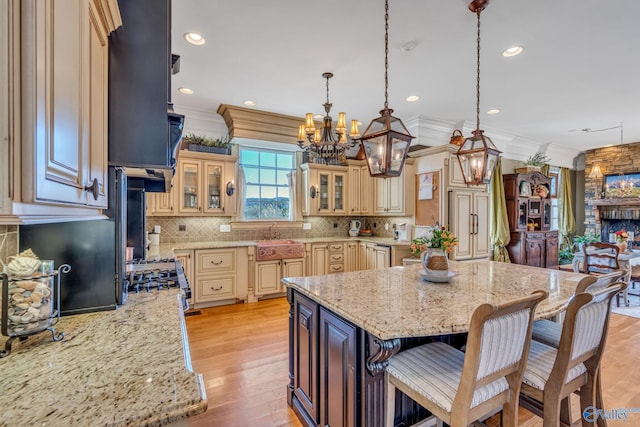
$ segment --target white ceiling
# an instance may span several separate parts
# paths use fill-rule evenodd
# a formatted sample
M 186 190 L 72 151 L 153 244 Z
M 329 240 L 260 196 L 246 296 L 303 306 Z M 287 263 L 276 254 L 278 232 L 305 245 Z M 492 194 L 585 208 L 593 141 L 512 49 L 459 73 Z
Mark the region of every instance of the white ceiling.
M 330 99 L 333 104 L 332 117 L 341 111 L 367 125 L 384 106 L 384 0 L 326 0 L 320 3 L 307 0 L 173 0 L 172 51 L 181 56 L 181 72 L 172 78 L 172 98 L 175 105 L 213 114 L 221 103 L 242 106 L 245 100 L 255 100 L 257 109 L 301 117 L 307 112 L 321 113 L 327 90 L 321 73 L 331 71 L 335 76 L 330 83 Z M 481 99 L 481 128 L 508 134 L 519 140 L 577 152 L 621 142 L 620 129 L 588 133 L 583 128 L 600 129 L 624 125 L 624 143 L 640 141 L 640 0 L 494 0 L 482 14 Z M 389 105 L 403 121 L 417 116 L 456 123 L 464 122 L 466 128 L 475 128 L 476 15 L 468 11 L 466 0 L 391 0 L 389 31 Z M 205 46 L 193 46 L 184 41 L 183 34 L 190 31 L 201 33 L 206 39 Z M 502 58 L 501 52 L 512 45 L 523 45 L 524 53 L 514 58 Z M 407 42 L 416 42 L 416 48 L 403 54 L 400 47 Z M 176 90 L 184 86 L 196 91 L 193 95 L 183 95 Z M 404 99 L 410 95 L 420 95 L 420 100 L 411 104 Z M 502 111 L 493 117 L 485 112 L 496 107 Z

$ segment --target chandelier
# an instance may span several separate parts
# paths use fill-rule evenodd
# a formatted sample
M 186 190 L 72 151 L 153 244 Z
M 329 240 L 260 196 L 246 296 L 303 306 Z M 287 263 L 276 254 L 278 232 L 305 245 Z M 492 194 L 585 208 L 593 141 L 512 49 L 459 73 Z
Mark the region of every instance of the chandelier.
M 489 137 L 485 136 L 480 128 L 480 13 L 485 9 L 490 0 L 473 0 L 469 5 L 469 10 L 477 14 L 477 68 L 476 91 L 476 129 L 472 132 L 473 136 L 466 138 L 456 153 L 463 173 L 465 184 L 472 185 L 489 184 L 498 161 L 500 153 Z
M 392 116 L 393 110 L 388 107 L 388 33 L 389 9 L 388 0 L 385 0 L 385 95 L 384 109 L 380 111 L 380 117 L 372 120 L 360 140 L 365 154 L 371 177 L 396 177 L 401 174 L 409 149 L 411 141 L 414 137 L 410 135 L 408 131 L 400 119 Z
M 354 147 L 354 143 L 350 141 L 346 133 L 346 113 L 342 112 L 338 113 L 338 120 L 334 130 L 332 127 L 332 119 L 330 112 L 332 105 L 329 100 L 329 79 L 333 77 L 333 73 L 326 72 L 321 75 L 326 79 L 326 83 L 327 101 L 323 104 L 325 112 L 321 128 L 316 128 L 314 120 L 313 113 L 307 113 L 305 123 L 299 126 L 298 139 L 298 145 L 308 153 L 309 157 L 309 162 L 313 163 L 328 164 L 344 164 L 346 160 L 346 149 Z M 349 137 L 353 139 L 360 137 L 357 120 L 352 120 Z

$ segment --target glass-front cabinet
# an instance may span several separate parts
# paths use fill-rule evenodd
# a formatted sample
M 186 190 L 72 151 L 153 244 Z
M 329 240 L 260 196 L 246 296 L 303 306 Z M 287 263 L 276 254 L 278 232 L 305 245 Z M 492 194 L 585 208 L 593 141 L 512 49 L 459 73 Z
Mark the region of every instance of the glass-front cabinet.
M 234 173 L 238 157 L 225 155 L 209 154 L 198 152 L 181 151 L 178 160 L 177 174 L 174 179 L 172 192 L 177 193 L 177 214 L 188 215 L 233 215 L 235 211 L 235 202 L 236 198 Z
M 305 188 L 303 211 L 303 215 L 343 215 L 347 213 L 346 201 L 347 197 L 346 193 L 348 172 L 346 168 L 338 168 L 325 165 L 313 164 L 303 164 L 301 167 L 303 175 L 303 181 Z

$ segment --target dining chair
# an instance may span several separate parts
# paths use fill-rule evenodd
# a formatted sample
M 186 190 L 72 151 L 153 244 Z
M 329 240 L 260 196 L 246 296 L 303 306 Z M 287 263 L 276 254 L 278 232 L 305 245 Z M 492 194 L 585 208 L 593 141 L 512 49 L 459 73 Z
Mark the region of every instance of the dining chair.
M 470 323 L 465 353 L 447 344 L 440 342 L 429 343 L 402 351 L 390 358 L 385 375 L 386 397 L 385 413 L 387 427 L 394 426 L 396 389 L 401 391 L 430 412 L 437 418 L 453 427 L 465 426 L 498 410 L 503 410 L 503 425 L 508 426 L 517 426 L 518 395 L 531 337 L 531 330 L 536 306 L 547 297 L 547 292 L 539 290 L 525 297 L 501 305 L 483 304 L 475 309 Z
M 591 294 L 587 291 L 574 295 L 569 303 L 561 330 L 555 338 L 543 342 L 536 339 L 532 340 L 522 385 L 520 405 L 543 418 L 543 426 L 548 427 L 559 426 L 561 423 L 571 425 L 570 402 L 569 396 L 576 391 L 580 393 L 580 407 L 584 409 L 590 406 L 604 410 L 601 387 L 600 364 L 606 341 L 612 298 L 628 285 L 624 282 L 616 282 Z M 600 426 L 606 426 L 606 420 L 599 418 L 595 422 Z M 582 426 L 593 425 L 590 421 L 582 417 Z
M 596 242 L 592 242 L 590 243 L 585 243 L 582 248 L 584 258 L 583 267 L 583 273 L 592 274 L 598 274 L 609 273 L 615 270 L 620 270 L 620 265 L 618 259 L 620 250 L 619 246 L 610 243 Z

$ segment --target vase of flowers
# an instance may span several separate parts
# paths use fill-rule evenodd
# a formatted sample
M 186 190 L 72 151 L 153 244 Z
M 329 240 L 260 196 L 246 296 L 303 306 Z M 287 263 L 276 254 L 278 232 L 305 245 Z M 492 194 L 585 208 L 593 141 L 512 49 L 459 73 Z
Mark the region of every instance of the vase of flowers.
M 620 252 L 622 252 L 626 251 L 628 244 L 628 240 L 629 236 L 627 231 L 625 229 L 621 229 L 623 230 L 620 230 L 615 233 L 617 244 L 620 248 Z
M 412 240 L 410 247 L 411 254 L 421 257 L 421 262 L 426 272 L 433 276 L 447 276 L 449 271 L 448 253 L 452 252 L 457 243 L 457 238 L 449 231 L 447 227 L 433 227 L 423 236 Z

